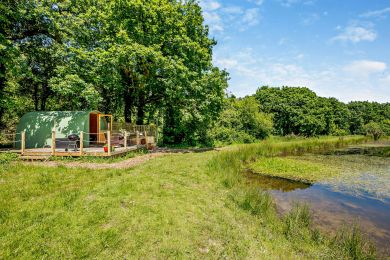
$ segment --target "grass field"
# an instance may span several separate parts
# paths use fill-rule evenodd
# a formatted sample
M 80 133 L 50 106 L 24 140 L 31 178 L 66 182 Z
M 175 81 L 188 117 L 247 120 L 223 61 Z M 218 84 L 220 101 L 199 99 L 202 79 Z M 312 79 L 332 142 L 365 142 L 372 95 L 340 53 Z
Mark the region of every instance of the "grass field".
M 281 217 L 276 214 L 272 199 L 268 193 L 244 186 L 239 174 L 246 161 L 253 160 L 268 150 L 269 154 L 292 153 L 343 145 L 337 138 L 285 141 L 266 141 L 260 144 L 235 147 L 226 151 L 167 155 L 126 170 L 99 170 L 35 167 L 14 163 L 0 165 L 0 259 L 23 258 L 103 258 L 107 259 L 128 258 L 244 258 L 260 259 L 289 258 L 356 258 L 373 257 L 373 250 L 354 228 L 334 238 L 324 236 L 311 225 L 309 210 L 303 206 L 298 206 L 285 216 Z M 362 142 L 362 137 L 353 137 L 342 142 Z

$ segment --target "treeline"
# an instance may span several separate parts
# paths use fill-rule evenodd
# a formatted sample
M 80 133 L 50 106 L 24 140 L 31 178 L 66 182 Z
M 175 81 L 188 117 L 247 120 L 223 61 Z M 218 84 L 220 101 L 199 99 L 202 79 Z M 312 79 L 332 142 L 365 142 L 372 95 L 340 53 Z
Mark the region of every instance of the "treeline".
M 12 129 L 25 112 L 36 110 L 82 110 L 93 109 L 114 115 L 115 120 L 136 124 L 157 124 L 162 133 L 162 143 L 170 144 L 204 145 L 253 142 L 271 135 L 297 135 L 304 136 L 360 134 L 369 132 L 378 137 L 383 134 L 389 134 L 390 124 L 389 103 L 383 104 L 372 102 L 352 102 L 346 105 L 334 98 L 323 98 L 306 88 L 285 87 L 281 88 L 260 87 L 254 96 L 244 98 L 226 97 L 228 73 L 212 65 L 212 50 L 216 43 L 208 34 L 208 27 L 204 26 L 201 8 L 195 0 L 139 0 L 135 1 L 75 0 L 53 1 L 24 0 L 20 1 L 5 0 L 0 3 L 0 129 Z
M 316 93 L 305 87 L 285 87 L 279 88 L 264 86 L 257 90 L 255 95 L 242 98 L 231 97 L 225 101 L 225 108 L 220 119 L 211 133 L 214 139 L 222 143 L 247 142 L 263 138 L 271 134 L 284 136 L 288 135 L 307 136 L 332 135 L 339 136 L 353 134 L 371 134 L 377 139 L 382 135 L 390 135 L 390 103 L 382 103 L 363 101 L 354 101 L 347 104 L 339 101 L 335 98 L 326 98 L 317 96 Z
M 217 118 L 222 108 L 227 81 L 227 73 L 212 66 L 212 49 L 216 42 L 208 37 L 208 27 L 203 25 L 202 13 L 197 1 L 163 0 L 116 1 L 94 0 L 75 0 L 53 1 L 24 0 L 20 1 L 4 0 L 0 4 L 0 128 L 11 128 L 25 112 L 35 110 L 80 110 L 93 109 L 113 114 L 116 120 L 137 124 L 158 124 L 163 132 L 164 143 L 184 143 L 193 144 L 206 142 L 207 131 Z

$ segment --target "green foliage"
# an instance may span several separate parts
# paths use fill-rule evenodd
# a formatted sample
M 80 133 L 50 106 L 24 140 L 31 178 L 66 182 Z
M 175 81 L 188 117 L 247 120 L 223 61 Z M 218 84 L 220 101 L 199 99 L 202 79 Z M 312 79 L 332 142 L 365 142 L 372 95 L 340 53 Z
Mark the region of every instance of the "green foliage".
M 249 166 L 252 171 L 256 173 L 265 174 L 268 176 L 282 177 L 283 178 L 305 182 L 314 183 L 333 176 L 339 174 L 339 169 L 335 166 L 324 163 L 318 162 L 313 162 L 305 160 L 300 161 L 295 158 L 287 157 L 269 157 L 261 157 L 256 160 L 256 162 L 250 164 Z
M 292 240 L 297 239 L 303 239 L 305 238 L 307 234 L 305 233 L 309 230 L 311 223 L 311 217 L 308 206 L 306 204 L 304 205 L 295 204 L 292 209 L 284 218 L 284 233 L 287 238 Z
M 352 102 L 345 104 L 334 98 L 325 98 L 319 97 L 312 91 L 307 88 L 299 87 L 291 87 L 273 88 L 265 86 L 258 89 L 255 96 L 259 103 L 262 111 L 273 115 L 274 125 L 274 133 L 280 135 L 288 135 L 292 134 L 297 135 L 311 136 L 320 135 L 331 135 L 342 136 L 350 134 L 364 134 L 363 125 L 373 121 L 380 123 L 390 118 L 390 103 L 380 104 L 376 102 Z
M 4 165 L 10 163 L 11 161 L 15 161 L 18 160 L 18 155 L 14 153 L 0 153 L 0 165 Z
M 351 112 L 350 121 L 350 130 L 352 134 L 365 134 L 364 126 L 372 121 L 375 122 L 380 123 L 383 121 L 390 119 L 390 103 L 386 103 L 382 104 L 376 102 L 360 101 L 357 101 L 348 103 L 348 108 Z
M 381 126 L 382 129 L 384 133 L 384 135 L 389 136 L 390 136 L 390 119 L 386 119 L 382 121 Z
M 307 136 L 320 135 L 329 133 L 331 123 L 333 123 L 332 119 L 326 118 L 332 113 L 326 104 L 326 100 L 321 98 L 317 97 L 315 93 L 307 88 L 301 88 L 289 87 L 277 88 L 261 87 L 256 93 L 256 98 L 258 101 L 263 112 L 273 114 L 275 133 L 280 135 L 297 134 Z
M 227 74 L 212 65 L 212 49 L 216 42 L 208 37 L 208 28 L 204 26 L 201 9 L 196 1 L 105 1 L 101 0 L 84 2 L 76 1 L 34 1 L 6 1 L 0 5 L 2 11 L 0 33 L 0 122 L 5 122 L 12 118 L 17 118 L 27 111 L 34 110 L 62 110 L 95 109 L 114 114 L 115 118 L 123 121 L 140 124 L 155 123 L 163 128 L 163 142 L 170 144 L 186 143 L 193 144 L 209 142 L 205 131 L 218 116 L 222 106 L 224 94 L 227 84 Z M 12 125 L 14 121 L 6 124 Z
M 363 129 L 367 135 L 369 135 L 373 136 L 374 140 L 379 140 L 379 139 L 383 134 L 384 132 L 381 125 L 378 123 L 372 121 L 372 122 L 369 123 L 364 125 L 363 128 Z
M 67 75 L 63 78 L 55 77 L 51 78 L 49 84 L 51 88 L 58 96 L 61 103 L 57 105 L 60 107 L 65 107 L 70 110 L 81 110 L 87 107 L 91 109 L 96 109 L 101 101 L 101 98 L 99 94 L 92 84 L 87 83 L 83 80 L 77 75 Z
M 345 227 L 339 231 L 335 237 L 332 242 L 333 246 L 336 250 L 340 250 L 345 258 L 352 259 L 377 259 L 375 246 L 372 243 L 362 236 L 362 232 L 356 224 L 350 228 Z
M 261 189 L 254 187 L 255 188 L 244 189 L 240 189 L 232 194 L 232 199 L 237 203 L 239 207 L 250 212 L 251 214 L 266 217 L 274 213 L 275 211 L 275 206 L 271 195 L 267 192 L 261 190 Z
M 302 210 L 299 214 L 294 211 L 290 220 L 291 227 L 302 228 L 289 234 L 302 234 L 306 236 L 286 237 L 286 222 L 276 214 L 270 195 L 262 191 L 244 185 L 242 173 L 243 162 L 260 154 L 278 154 L 285 149 L 292 153 L 299 149 L 334 147 L 341 142 L 337 137 L 293 140 L 268 140 L 258 144 L 234 146 L 230 150 L 180 154 L 170 154 L 129 169 L 103 169 L 99 170 L 61 167 L 43 167 L 14 163 L 0 169 L 1 184 L 0 195 L 0 250 L 2 258 L 104 258 L 199 258 L 312 259 L 334 259 L 347 258 L 341 243 L 331 243 L 329 238 L 307 228 L 308 219 Z M 225 182 L 225 177 L 236 172 L 236 182 L 231 182 L 233 189 L 221 184 Z M 345 137 L 341 143 L 345 144 L 365 140 L 360 137 Z
M 242 99 L 228 98 L 225 102 L 225 108 L 222 112 L 219 119 L 212 130 L 210 132 L 211 138 L 218 144 L 247 143 L 252 143 L 258 140 L 264 139 L 269 136 L 272 130 L 272 118 L 271 116 L 259 111 L 259 106 L 254 97 L 246 97 Z

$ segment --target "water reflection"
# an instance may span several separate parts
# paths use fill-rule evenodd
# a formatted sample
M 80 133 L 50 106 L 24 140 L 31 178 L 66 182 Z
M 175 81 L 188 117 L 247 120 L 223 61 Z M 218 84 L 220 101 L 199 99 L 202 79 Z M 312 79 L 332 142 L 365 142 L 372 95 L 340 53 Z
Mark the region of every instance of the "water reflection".
M 341 191 L 335 191 L 332 186 L 319 183 L 313 185 L 281 178 L 276 178 L 262 175 L 247 171 L 245 174 L 249 183 L 256 186 L 269 191 L 272 194 L 277 206 L 278 211 L 283 214 L 292 208 L 295 201 L 305 202 L 309 204 L 312 212 L 314 222 L 323 230 L 331 233 L 336 230 L 342 225 L 347 225 L 358 224 L 367 235 L 376 242 L 380 252 L 386 255 L 390 255 L 387 248 L 390 248 L 390 201 L 388 198 L 383 200 L 376 199 L 370 194 L 361 193 L 357 196 Z
M 283 178 L 277 177 L 272 177 L 255 173 L 249 170 L 246 170 L 244 174 L 245 174 L 247 180 L 249 185 L 255 185 L 256 187 L 260 187 L 265 190 L 275 190 L 285 192 L 290 192 L 296 190 L 301 190 L 309 188 L 311 184 L 298 181 L 295 181 Z

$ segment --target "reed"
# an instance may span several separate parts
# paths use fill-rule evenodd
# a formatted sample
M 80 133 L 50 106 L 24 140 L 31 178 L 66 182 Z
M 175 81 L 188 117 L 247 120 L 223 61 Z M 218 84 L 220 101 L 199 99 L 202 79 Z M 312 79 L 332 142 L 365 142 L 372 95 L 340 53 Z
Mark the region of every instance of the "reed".
M 362 136 L 348 136 L 343 138 L 335 137 L 331 137 L 300 139 L 280 139 L 275 140 L 271 139 L 255 144 L 237 146 L 233 149 L 222 151 L 214 156 L 209 163 L 210 174 L 219 179 L 225 187 L 235 190 L 240 190 L 232 193 L 231 198 L 236 204 L 240 208 L 247 211 L 251 214 L 264 218 L 267 226 L 276 232 L 282 232 L 287 240 L 291 241 L 298 250 L 308 244 L 323 246 L 325 249 L 321 257 L 327 258 L 332 257 L 348 259 L 368 259 L 375 258 L 375 247 L 365 240 L 358 229 L 354 229 L 348 232 L 341 230 L 336 237 L 332 239 L 327 236 L 323 236 L 318 230 L 313 228 L 311 224 L 312 220 L 308 206 L 298 204 L 294 205 L 291 211 L 281 218 L 277 217 L 275 207 L 270 194 L 257 188 L 250 187 L 243 185 L 245 178 L 242 173 L 246 164 L 253 162 L 260 157 L 269 157 L 293 155 L 300 155 L 308 152 L 312 153 L 328 151 L 334 149 L 344 147 L 348 145 L 362 143 L 370 140 L 366 137 Z

